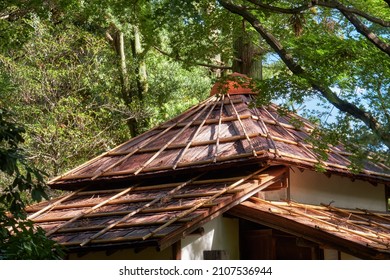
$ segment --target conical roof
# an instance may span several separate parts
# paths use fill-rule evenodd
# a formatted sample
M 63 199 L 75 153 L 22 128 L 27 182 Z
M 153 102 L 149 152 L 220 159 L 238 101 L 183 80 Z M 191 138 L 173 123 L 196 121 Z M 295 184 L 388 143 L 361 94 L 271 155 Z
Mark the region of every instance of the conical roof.
M 225 213 L 272 227 L 318 243 L 327 245 L 364 258 L 389 258 L 389 237 L 387 233 L 389 219 L 388 214 L 335 208 L 329 205 L 321 207 L 293 202 L 286 203 L 265 201 L 253 196 L 262 191 L 279 190 L 288 186 L 289 166 L 315 169 L 320 163 L 327 172 L 378 182 L 388 183 L 390 179 L 389 168 L 367 162 L 360 174 L 351 173 L 349 169 L 349 154 L 341 147 L 328 146 L 326 160 L 321 160 L 316 154 L 314 148 L 305 141 L 315 127 L 308 121 L 290 112 L 281 113 L 277 105 L 255 106 L 255 93 L 246 86 L 245 77 L 238 76 L 244 81 L 239 85 L 229 81 L 221 86 L 223 94 L 214 89 L 212 96 L 173 119 L 137 137 L 132 139 L 51 181 L 51 187 L 74 190 L 63 196 L 28 207 L 29 218 L 43 229 L 49 237 L 67 248 L 68 252 L 89 252 L 93 250 L 122 250 L 126 248 L 144 248 L 150 246 L 163 250 L 190 234 L 202 231 L 202 226 Z M 365 229 L 360 225 L 366 222 Z
M 266 106 L 255 106 L 255 94 L 243 83 L 237 84 L 228 81 L 221 94 L 214 88 L 210 97 L 176 117 L 128 141 L 49 182 L 53 188 L 67 189 L 87 183 L 109 184 L 116 180 L 130 180 L 145 177 L 166 176 L 188 172 L 224 168 L 228 166 L 236 166 L 242 168 L 251 163 L 282 164 L 314 169 L 320 165 L 326 172 L 336 173 L 377 182 L 390 182 L 390 168 L 370 162 L 366 163 L 360 173 L 356 174 L 350 171 L 350 154 L 340 146 L 329 146 L 327 150 L 327 159 L 322 159 L 317 155 L 313 146 L 306 141 L 316 127 L 307 120 L 291 112 L 281 112 L 280 108 L 273 104 Z

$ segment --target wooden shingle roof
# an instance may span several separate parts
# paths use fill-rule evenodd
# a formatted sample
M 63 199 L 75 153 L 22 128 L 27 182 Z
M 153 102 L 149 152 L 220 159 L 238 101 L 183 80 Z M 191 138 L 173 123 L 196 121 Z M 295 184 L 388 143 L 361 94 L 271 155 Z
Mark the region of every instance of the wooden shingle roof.
M 228 213 L 235 216 L 271 227 L 306 239 L 312 241 L 325 247 L 337 248 L 339 250 L 364 259 L 390 259 L 390 213 L 376 213 L 365 210 L 358 210 L 343 209 L 327 205 L 317 206 L 298 203 L 290 201 L 286 202 L 267 201 L 256 197 L 251 197 L 250 199 L 231 209 Z
M 236 172 L 230 169 L 227 173 L 207 172 L 193 176 L 185 180 L 172 180 L 168 183 L 160 181 L 156 182 L 145 181 L 141 184 L 130 184 L 122 188 L 97 190 L 93 188 L 82 188 L 54 200 L 34 205 L 26 209 L 29 214 L 29 218 L 46 231 L 46 235 L 71 250 L 77 251 L 90 248 L 112 248 L 119 244 L 122 248 L 127 247 L 155 246 L 162 250 L 200 227 L 205 223 L 218 216 L 262 190 L 275 188 L 286 187 L 286 181 L 288 169 L 282 166 L 266 167 L 255 166 L 242 172 Z
M 166 248 L 212 219 L 232 209 L 242 209 L 249 198 L 260 191 L 287 187 L 288 166 L 315 169 L 319 164 L 328 172 L 379 183 L 390 183 L 390 167 L 367 161 L 360 173 L 351 173 L 349 154 L 340 146 L 328 146 L 326 160 L 317 155 L 313 146 L 305 141 L 316 127 L 305 119 L 293 113 L 281 113 L 277 105 L 255 106 L 255 95 L 245 87 L 231 82 L 222 95 L 214 87 L 212 96 L 178 116 L 130 140 L 70 171 L 50 181 L 49 185 L 53 188 L 71 190 L 70 194 L 26 208 L 29 218 L 43 228 L 51 238 L 70 249 L 75 251 L 99 248 L 156 246 L 160 249 Z M 305 222 L 296 220 L 300 225 Z
M 305 141 L 316 127 L 305 119 L 291 112 L 281 113 L 277 105 L 272 104 L 268 106 L 254 106 L 255 97 L 252 93 L 238 94 L 239 88 L 234 87 L 234 95 L 230 93 L 213 95 L 201 103 L 191 108 L 177 117 L 162 124 L 139 136 L 132 139 L 49 182 L 53 188 L 68 189 L 75 188 L 85 183 L 96 184 L 110 184 L 116 180 L 127 180 L 147 176 L 177 174 L 195 169 L 200 171 L 253 162 L 265 162 L 270 161 L 276 164 L 284 164 L 313 169 L 320 166 L 327 172 L 335 173 L 376 182 L 390 182 L 390 167 L 367 161 L 359 174 L 352 173 L 350 169 L 350 154 L 341 146 L 329 146 L 327 150 L 327 160 L 319 157 L 312 145 Z

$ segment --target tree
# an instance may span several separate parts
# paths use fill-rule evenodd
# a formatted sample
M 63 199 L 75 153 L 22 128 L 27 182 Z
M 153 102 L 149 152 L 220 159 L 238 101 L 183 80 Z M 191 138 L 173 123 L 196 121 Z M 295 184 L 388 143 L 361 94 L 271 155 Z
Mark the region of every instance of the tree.
M 362 9 L 367 2 L 356 1 L 356 6 L 346 5 L 338 1 L 275 1 L 271 4 L 267 1 L 252 0 L 237 4 L 232 1 L 219 0 L 220 4 L 229 11 L 240 16 L 251 24 L 284 63 L 292 74 L 294 79 L 308 88 L 307 92 L 314 89 L 314 94 L 319 94 L 335 107 L 365 124 L 380 142 L 390 148 L 389 113 L 389 101 L 382 92 L 388 91 L 389 79 L 389 67 L 388 58 L 390 47 L 385 36 L 378 35 L 390 26 L 390 22 L 382 19 L 378 16 L 373 16 L 369 12 L 377 12 L 371 7 L 366 11 Z M 276 29 L 266 25 L 266 18 L 270 14 L 279 16 L 292 25 L 295 31 L 296 39 L 289 36 L 281 37 Z M 378 1 L 371 1 L 382 14 L 388 17 L 390 12 Z M 368 65 L 382 60 L 385 67 L 367 72 Z M 344 91 L 349 92 L 350 99 L 341 97 L 331 88 L 337 87 Z M 358 87 L 367 91 L 366 96 L 357 97 L 350 95 Z M 377 101 L 368 108 L 363 108 L 364 100 L 373 99 Z M 337 60 L 336 68 L 331 67 L 331 71 L 337 71 L 335 75 L 325 69 L 333 61 Z M 324 20 L 328 20 L 332 27 L 328 26 L 322 27 Z M 317 54 L 314 56 L 307 54 L 313 51 Z M 301 34 L 306 27 L 308 34 Z M 313 49 L 301 48 L 305 45 L 309 46 Z M 372 75 L 371 79 L 367 79 L 368 75 Z
M 59 258 L 62 253 L 61 249 L 52 241 L 47 238 L 42 229 L 35 227 L 31 221 L 27 220 L 27 216 L 24 210 L 27 201 L 34 202 L 39 201 L 46 196 L 45 190 L 44 175 L 27 161 L 25 152 L 19 145 L 24 141 L 23 137 L 24 129 L 12 120 L 12 114 L 0 106 L 0 205 L 0 259 L 48 259 Z M 5 74 L 1 72 L 0 79 L 0 83 L 2 91 L 9 90 L 10 86 Z M 27 194 L 32 197 L 27 199 Z
M 322 132 L 327 132 L 327 136 L 322 139 L 333 144 L 341 141 L 346 144 L 358 142 L 361 146 L 358 150 L 351 145 L 351 149 L 361 152 L 364 145 L 367 153 L 374 150 L 387 157 L 390 144 L 390 104 L 389 91 L 390 77 L 389 42 L 388 31 L 390 19 L 390 10 L 385 1 L 376 0 L 368 1 L 324 1 L 314 1 L 298 0 L 292 1 L 228 0 L 206 1 L 180 1 L 181 5 L 174 6 L 177 1 L 168 1 L 162 9 L 171 15 L 164 23 L 170 26 L 171 36 L 179 38 L 172 47 L 172 53 L 189 62 L 200 61 L 205 64 L 210 63 L 215 52 L 222 53 L 222 65 L 229 67 L 241 61 L 232 48 L 234 39 L 240 36 L 240 26 L 245 25 L 246 39 L 257 46 L 263 58 L 263 79 L 257 81 L 257 87 L 261 93 L 258 99 L 260 103 L 275 101 L 286 107 L 295 104 L 293 109 L 308 100 L 317 100 L 320 106 L 329 109 L 314 112 L 307 110 L 301 113 L 309 116 L 316 122 L 322 123 Z M 205 34 L 218 34 L 217 38 L 209 41 L 210 36 Z M 337 117 L 327 118 L 331 111 Z M 204 47 L 198 40 L 206 43 Z

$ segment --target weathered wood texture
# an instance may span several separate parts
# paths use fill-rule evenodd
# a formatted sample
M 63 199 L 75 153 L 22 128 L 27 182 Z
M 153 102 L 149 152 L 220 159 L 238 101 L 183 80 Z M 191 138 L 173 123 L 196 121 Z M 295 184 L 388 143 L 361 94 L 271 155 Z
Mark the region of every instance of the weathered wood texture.
M 131 185 L 126 188 L 116 189 L 97 190 L 92 187 L 88 189 L 79 190 L 56 200 L 34 205 L 26 209 L 33 221 L 43 228 L 48 236 L 65 246 L 73 248 L 90 246 L 107 245 L 124 242 L 128 245 L 136 246 L 137 242 L 149 240 L 161 248 L 165 248 L 181 239 L 184 233 L 188 234 L 197 229 L 203 224 L 213 218 L 216 213 L 221 214 L 261 190 L 278 182 L 284 184 L 287 177 L 288 169 L 284 167 L 259 167 L 241 172 L 241 176 L 233 176 L 229 177 L 227 173 L 212 172 L 194 176 L 185 181 L 151 185 L 145 184 Z
M 315 127 L 306 120 L 293 113 L 287 113 L 281 114 L 279 108 L 275 105 L 257 107 L 253 106 L 255 97 L 251 94 L 237 94 L 233 95 L 225 94 L 211 97 L 177 117 L 127 142 L 75 169 L 49 182 L 52 187 L 65 189 L 72 183 L 73 187 L 80 186 L 86 182 L 97 181 L 112 183 L 111 179 L 130 179 L 145 174 L 153 176 L 156 171 L 160 174 L 179 170 L 183 171 L 216 166 L 222 167 L 226 164 L 245 162 L 249 160 L 262 162 L 269 160 L 278 163 L 314 169 L 320 165 L 328 172 L 341 174 L 375 182 L 390 182 L 390 169 L 385 166 L 371 162 L 367 160 L 360 173 L 352 173 L 349 168 L 350 164 L 349 155 L 342 146 L 329 146 L 327 150 L 327 160 L 317 155 L 313 146 L 306 141 Z
M 316 206 L 303 204 L 292 202 L 271 202 L 255 197 L 253 197 L 228 211 L 229 214 L 271 227 L 306 239 L 325 246 L 329 246 L 365 259 L 390 259 L 390 214 L 386 213 L 372 213 L 361 210 L 350 210 L 327 206 Z

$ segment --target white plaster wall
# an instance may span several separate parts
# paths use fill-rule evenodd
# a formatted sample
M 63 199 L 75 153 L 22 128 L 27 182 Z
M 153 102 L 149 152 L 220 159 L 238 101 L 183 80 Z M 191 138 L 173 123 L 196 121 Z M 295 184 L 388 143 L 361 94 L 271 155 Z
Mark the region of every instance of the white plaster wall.
M 334 249 L 328 249 L 326 248 L 322 251 L 324 251 L 324 260 L 337 260 L 339 259 L 338 255 L 338 251 Z
M 385 190 L 384 185 L 375 186 L 367 182 L 359 180 L 352 181 L 351 179 L 335 175 L 328 177 L 321 173 L 308 170 L 303 171 L 293 168 L 290 172 L 290 197 L 293 201 L 310 204 L 318 205 L 321 203 L 328 204 L 333 201 L 332 206 L 351 209 L 360 208 L 379 211 L 386 211 Z
M 324 249 L 324 260 L 338 260 L 339 258 L 339 251 L 338 251 L 334 249 Z M 340 252 L 340 259 L 343 260 L 360 260 L 360 259 L 356 257 L 346 253 L 342 252 Z
M 239 230 L 238 219 L 233 218 L 217 217 L 203 226 L 204 230 L 205 230 L 203 235 L 192 235 L 185 237 L 182 241 L 182 250 L 181 255 L 183 260 L 203 260 L 203 250 L 226 250 L 230 259 L 239 259 Z

